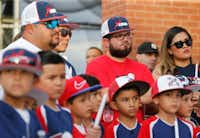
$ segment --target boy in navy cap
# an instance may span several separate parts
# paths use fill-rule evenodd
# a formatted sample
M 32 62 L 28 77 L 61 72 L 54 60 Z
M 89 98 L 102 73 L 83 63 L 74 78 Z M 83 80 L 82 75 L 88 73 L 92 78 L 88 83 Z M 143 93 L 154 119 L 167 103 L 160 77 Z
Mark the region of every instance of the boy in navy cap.
M 105 138 L 137 138 L 140 127 L 140 125 L 137 120 L 136 115 L 139 109 L 140 101 L 140 96 L 141 96 L 146 93 L 149 88 L 149 84 L 143 81 L 133 80 L 135 79 L 131 76 L 120 76 L 113 81 L 109 88 L 109 90 L 110 104 L 113 109 L 119 113 L 118 118 L 116 121 L 109 125 L 105 131 Z
M 37 133 L 40 133 L 41 127 L 34 113 L 35 112 L 30 111 L 26 109 L 25 101 L 24 99 L 31 89 L 35 80 L 41 73 L 41 65 L 39 56 L 26 50 L 22 49 L 11 49 L 4 52 L 2 57 L 2 61 L 0 65 L 0 82 L 4 90 L 4 97 L 3 101 L 0 101 L 0 133 L 2 138 L 20 138 L 24 137 L 29 138 L 34 138 L 38 137 Z
M 181 101 L 181 93 L 188 93 L 192 91 L 188 89 L 185 89 L 183 85 L 179 79 L 174 76 L 170 75 L 164 75 L 160 77 L 159 77 L 153 88 L 153 92 L 152 95 L 154 103 L 158 105 L 159 112 L 156 115 L 149 118 L 142 123 L 142 126 L 139 133 L 139 137 L 137 138 L 193 138 L 194 136 L 194 130 L 193 125 L 185 121 L 180 118 L 177 118 L 176 113 L 179 109 Z

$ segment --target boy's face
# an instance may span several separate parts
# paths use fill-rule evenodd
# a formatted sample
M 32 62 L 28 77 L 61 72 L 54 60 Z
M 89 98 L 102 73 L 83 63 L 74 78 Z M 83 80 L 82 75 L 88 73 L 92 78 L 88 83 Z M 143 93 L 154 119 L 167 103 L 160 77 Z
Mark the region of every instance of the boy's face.
M 180 106 L 181 100 L 181 92 L 180 94 L 179 90 L 171 90 L 173 91 L 165 92 L 153 98 L 154 103 L 158 105 L 159 109 L 159 112 L 163 112 L 169 114 L 175 114 L 178 110 Z
M 64 90 L 65 84 L 65 68 L 64 64 L 47 64 L 42 66 L 43 72 L 38 81 L 36 84 L 36 88 L 37 87 L 43 91 L 47 93 L 50 99 L 57 99 Z
M 138 91 L 132 90 L 123 90 L 123 92 L 122 90 L 116 98 L 115 101 L 112 102 L 111 105 L 113 108 L 119 112 L 119 115 L 123 115 L 123 116 L 131 118 L 136 116 L 136 114 L 138 111 L 140 104 L 140 98 L 137 92 Z
M 73 104 L 69 104 L 69 106 L 73 115 L 77 117 L 83 119 L 81 118 L 85 118 L 86 119 L 91 117 L 92 109 L 91 103 L 90 100 L 90 96 L 91 96 L 89 92 L 82 94 L 76 97 L 75 98 L 72 103 Z
M 14 70 L 5 70 L 0 73 L 0 82 L 3 87 L 5 92 L 5 96 L 9 96 L 19 98 L 23 96 L 27 95 L 27 94 L 32 88 L 34 80 L 34 75 L 32 73 L 18 69 Z
M 192 93 L 185 95 L 182 96 L 180 106 L 178 111 L 178 115 L 182 117 L 190 117 L 193 110 L 193 104 L 192 97 Z

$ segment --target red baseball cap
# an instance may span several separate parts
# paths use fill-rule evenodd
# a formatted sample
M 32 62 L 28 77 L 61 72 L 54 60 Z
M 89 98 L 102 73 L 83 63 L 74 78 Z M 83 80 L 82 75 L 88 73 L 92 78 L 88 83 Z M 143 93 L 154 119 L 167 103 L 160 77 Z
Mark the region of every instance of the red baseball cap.
M 94 91 L 99 89 L 103 87 L 102 86 L 98 84 L 96 85 L 90 86 L 86 80 L 80 76 L 75 76 L 70 79 L 66 80 L 66 84 L 65 89 L 61 96 L 60 96 L 58 100 L 60 105 L 63 106 L 65 101 L 69 100 L 71 98 L 79 95 L 90 91 Z
M 144 94 L 149 90 L 150 86 L 147 82 L 142 81 L 138 80 L 134 80 L 134 77 L 132 75 L 128 75 L 126 76 L 122 76 L 115 78 L 115 79 L 111 84 L 109 88 L 109 97 L 110 101 L 112 101 L 115 94 L 121 89 L 122 89 L 127 86 L 132 86 L 138 88 L 139 90 L 138 92 L 140 96 Z

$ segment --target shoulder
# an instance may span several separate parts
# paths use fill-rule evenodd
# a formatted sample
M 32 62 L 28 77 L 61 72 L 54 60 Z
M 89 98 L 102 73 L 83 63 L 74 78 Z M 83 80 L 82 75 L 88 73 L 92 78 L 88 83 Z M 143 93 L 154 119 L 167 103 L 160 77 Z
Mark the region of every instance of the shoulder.
M 148 126 L 153 123 L 155 123 L 160 119 L 155 116 L 151 116 L 151 117 L 143 121 L 141 124 L 142 128 L 144 126 Z

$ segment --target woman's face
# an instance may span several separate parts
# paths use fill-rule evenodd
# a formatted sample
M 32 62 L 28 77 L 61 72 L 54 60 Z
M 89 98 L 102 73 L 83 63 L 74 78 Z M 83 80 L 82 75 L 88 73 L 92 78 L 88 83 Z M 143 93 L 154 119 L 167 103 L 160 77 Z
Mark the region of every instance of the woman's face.
M 175 36 L 172 40 L 172 42 L 170 46 L 170 48 L 168 48 L 168 51 L 170 55 L 174 55 L 173 56 L 174 61 L 179 60 L 179 61 L 182 60 L 190 60 L 190 59 L 192 52 L 191 53 L 192 48 L 192 44 L 191 40 L 190 40 L 188 35 L 184 32 L 181 32 L 176 35 Z

